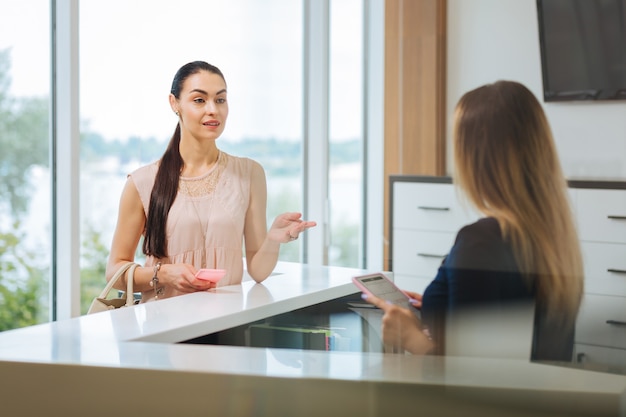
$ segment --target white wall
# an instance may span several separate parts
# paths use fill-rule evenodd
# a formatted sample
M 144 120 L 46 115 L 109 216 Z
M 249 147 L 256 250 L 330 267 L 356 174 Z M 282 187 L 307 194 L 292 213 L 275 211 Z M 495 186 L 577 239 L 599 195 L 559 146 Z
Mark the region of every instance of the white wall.
M 448 0 L 448 19 L 447 128 L 449 145 L 453 111 L 455 104 L 464 92 L 484 84 L 503 79 L 515 80 L 524 84 L 543 102 L 539 39 L 536 6 L 536 0 Z M 591 102 L 543 103 L 553 131 L 565 174 L 570 178 L 615 179 L 626 180 L 626 101 L 614 102 Z M 452 173 L 451 158 L 448 156 L 448 174 Z M 450 156 L 451 146 L 447 148 Z

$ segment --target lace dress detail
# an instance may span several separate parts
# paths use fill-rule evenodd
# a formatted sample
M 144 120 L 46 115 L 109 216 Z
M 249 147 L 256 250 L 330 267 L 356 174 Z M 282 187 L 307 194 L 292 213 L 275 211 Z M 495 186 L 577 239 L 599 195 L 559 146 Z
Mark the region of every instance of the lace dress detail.
M 196 177 L 185 177 L 181 176 L 179 179 L 179 192 L 184 195 L 191 197 L 201 197 L 211 194 L 215 191 L 221 175 L 226 165 L 226 158 L 222 158 L 222 152 L 220 151 L 215 165 L 204 175 Z

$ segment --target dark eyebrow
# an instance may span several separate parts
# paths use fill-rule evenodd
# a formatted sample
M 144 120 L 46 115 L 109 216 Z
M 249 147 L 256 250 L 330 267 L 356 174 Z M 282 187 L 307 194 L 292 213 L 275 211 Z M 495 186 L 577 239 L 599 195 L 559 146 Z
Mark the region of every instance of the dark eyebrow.
M 199 93 L 205 95 L 209 95 L 206 91 L 199 89 L 194 89 L 189 92 L 191 93 Z M 221 89 L 223 90 L 219 90 L 215 95 L 219 95 L 225 93 L 226 93 L 226 89 Z

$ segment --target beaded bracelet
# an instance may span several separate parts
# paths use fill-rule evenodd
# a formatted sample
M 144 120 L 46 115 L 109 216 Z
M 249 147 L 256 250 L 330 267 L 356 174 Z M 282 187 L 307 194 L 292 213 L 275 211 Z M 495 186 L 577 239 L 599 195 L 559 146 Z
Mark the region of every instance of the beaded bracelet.
M 154 296 L 155 300 L 158 299 L 158 296 L 161 292 L 161 288 L 157 288 L 159 281 L 157 274 L 160 269 L 161 265 L 161 262 L 158 262 L 154 265 L 153 270 L 153 276 L 151 281 L 150 282 L 150 286 L 154 288 Z

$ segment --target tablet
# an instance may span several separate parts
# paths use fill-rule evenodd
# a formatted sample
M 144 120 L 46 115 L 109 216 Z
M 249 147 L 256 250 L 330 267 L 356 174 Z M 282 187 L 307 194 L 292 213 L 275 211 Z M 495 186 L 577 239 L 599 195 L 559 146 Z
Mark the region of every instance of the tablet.
M 386 300 L 391 303 L 411 310 L 418 318 L 421 318 L 420 310 L 411 304 L 409 296 L 408 296 L 401 290 L 386 276 L 382 273 L 376 273 L 358 276 L 354 276 L 352 279 L 353 283 L 363 292 L 369 295 L 373 295 L 379 298 Z

